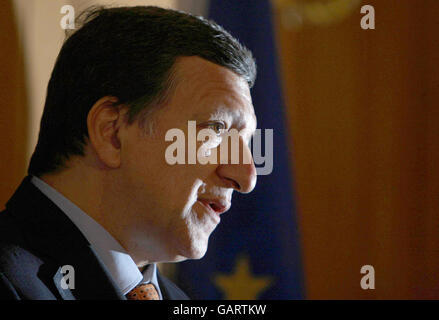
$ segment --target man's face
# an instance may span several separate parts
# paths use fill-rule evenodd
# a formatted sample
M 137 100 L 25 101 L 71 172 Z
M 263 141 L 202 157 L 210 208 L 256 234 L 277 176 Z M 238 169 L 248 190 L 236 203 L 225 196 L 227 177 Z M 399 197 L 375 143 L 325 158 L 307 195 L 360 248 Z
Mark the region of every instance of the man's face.
M 247 153 L 251 157 L 248 143 L 256 128 L 256 120 L 248 86 L 245 80 L 229 70 L 197 57 L 185 57 L 178 60 L 177 65 L 176 86 L 169 99 L 168 103 L 155 112 L 153 119 L 153 134 L 145 134 L 145 129 L 136 125 L 127 126 L 121 135 L 122 143 L 121 165 L 116 177 L 117 189 L 124 203 L 123 221 L 120 221 L 120 240 L 127 250 L 139 260 L 146 258 L 150 261 L 178 261 L 186 258 L 193 259 L 201 258 L 207 250 L 208 238 L 220 221 L 220 215 L 230 207 L 233 190 L 246 193 L 254 188 L 256 181 L 256 171 L 253 163 L 225 164 L 187 164 L 188 154 L 188 121 L 196 121 L 197 132 L 202 129 L 211 129 L 219 133 L 233 128 L 240 131 L 241 152 Z M 169 165 L 165 158 L 166 150 L 173 142 L 165 141 L 166 132 L 171 129 L 181 129 L 186 135 L 186 164 Z M 203 142 L 196 142 L 197 150 Z

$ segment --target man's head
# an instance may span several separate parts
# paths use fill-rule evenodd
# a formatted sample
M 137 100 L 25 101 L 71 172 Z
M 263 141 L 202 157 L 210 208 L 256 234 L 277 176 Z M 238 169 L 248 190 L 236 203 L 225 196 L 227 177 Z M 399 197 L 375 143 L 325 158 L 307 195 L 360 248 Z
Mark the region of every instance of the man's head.
M 255 64 L 250 52 L 220 27 L 212 22 L 179 12 L 152 7 L 132 7 L 126 8 L 96 9 L 83 16 L 85 25 L 67 39 L 59 55 L 49 83 L 38 143 L 29 165 L 29 173 L 44 178 L 56 185 L 67 186 L 64 193 L 72 198 L 108 230 L 139 261 L 176 261 L 186 258 L 200 258 L 206 252 L 208 237 L 219 221 L 219 213 L 229 207 L 233 190 L 249 193 L 255 185 L 256 175 L 253 163 L 245 164 L 169 165 L 165 159 L 166 147 L 170 144 L 165 139 L 166 132 L 176 127 L 187 133 L 188 120 L 197 121 L 197 129 L 210 128 L 223 131 L 234 128 L 244 133 L 240 135 L 243 152 L 250 153 L 247 145 L 256 125 L 249 89 L 253 84 L 255 77 Z M 78 175 L 78 170 L 86 173 L 82 186 L 62 181 Z

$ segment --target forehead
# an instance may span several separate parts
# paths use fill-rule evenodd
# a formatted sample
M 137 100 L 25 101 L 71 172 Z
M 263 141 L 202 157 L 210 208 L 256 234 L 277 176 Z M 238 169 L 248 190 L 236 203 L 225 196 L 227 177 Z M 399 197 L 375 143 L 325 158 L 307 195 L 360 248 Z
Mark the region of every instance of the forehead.
M 178 111 L 180 116 L 195 119 L 201 116 L 220 117 L 224 117 L 228 116 L 239 122 L 255 122 L 246 124 L 242 123 L 240 125 L 246 126 L 250 125 L 252 127 L 256 125 L 256 119 L 254 111 L 249 88 L 247 82 L 241 77 L 230 70 L 198 57 L 184 57 L 178 59 L 175 66 L 175 78 L 176 84 L 171 102 L 174 111 Z

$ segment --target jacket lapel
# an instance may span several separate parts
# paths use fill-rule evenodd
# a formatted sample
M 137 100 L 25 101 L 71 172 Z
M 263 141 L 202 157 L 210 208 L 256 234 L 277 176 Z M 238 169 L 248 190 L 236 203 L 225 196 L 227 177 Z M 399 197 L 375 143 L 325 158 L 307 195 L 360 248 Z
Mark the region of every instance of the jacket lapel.
M 161 292 L 164 300 L 189 300 L 189 297 L 179 288 L 171 281 L 165 277 L 161 275 L 159 271 L 157 271 L 157 277 Z
M 31 177 L 27 176 L 23 181 L 13 196 L 6 205 L 18 220 L 25 231 L 25 237 L 29 246 L 35 253 L 43 256 L 45 261 L 40 270 L 42 280 L 46 282 L 48 287 L 56 289 L 58 298 L 67 299 L 126 299 L 112 280 L 108 272 L 86 239 L 78 229 L 63 212 L 31 183 Z M 62 285 L 62 280 L 67 278 L 74 279 L 67 287 Z M 62 266 L 73 272 L 63 272 Z

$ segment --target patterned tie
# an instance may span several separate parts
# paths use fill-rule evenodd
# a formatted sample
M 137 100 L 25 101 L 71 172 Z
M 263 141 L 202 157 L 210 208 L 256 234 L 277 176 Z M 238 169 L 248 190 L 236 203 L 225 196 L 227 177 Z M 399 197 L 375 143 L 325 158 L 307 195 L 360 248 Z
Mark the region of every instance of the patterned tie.
M 126 293 L 126 298 L 129 300 L 160 300 L 158 293 L 153 284 L 141 284 L 132 289 L 127 295 Z

